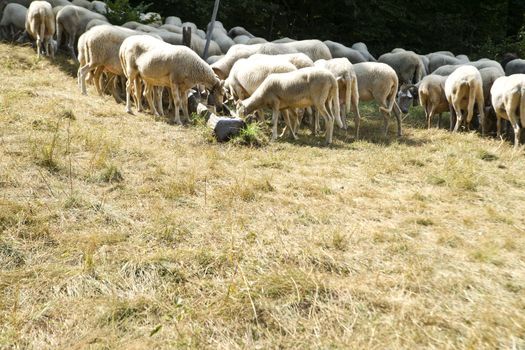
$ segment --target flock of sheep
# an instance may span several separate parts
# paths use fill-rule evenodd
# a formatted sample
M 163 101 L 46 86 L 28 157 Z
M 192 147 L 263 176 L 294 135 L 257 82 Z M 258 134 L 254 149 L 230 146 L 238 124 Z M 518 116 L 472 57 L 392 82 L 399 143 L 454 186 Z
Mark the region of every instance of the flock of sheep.
M 324 119 L 326 144 L 331 143 L 334 125 L 347 129 L 346 115 L 353 110 L 355 125 L 355 136 L 359 137 L 359 101 L 376 101 L 383 116 L 385 134 L 391 112 L 397 119 L 397 133 L 401 136 L 401 115 L 408 112 L 410 106 L 418 100 L 425 112 L 429 129 L 433 115 L 451 112 L 450 130 L 457 131 L 462 127 L 469 128 L 472 121 L 478 121 L 483 136 L 491 120 L 497 120 L 497 136 L 501 136 L 501 119 L 509 121 L 514 131 L 515 146 L 519 146 L 520 126 L 525 125 L 525 61 L 509 56 L 501 63 L 487 58 L 471 62 L 467 56 L 444 51 L 424 55 L 398 48 L 375 59 L 363 43 L 355 43 L 351 48 L 332 41 L 280 39 L 272 42 L 254 36 L 242 27 L 234 27 L 227 32 L 220 21 L 207 28 L 212 31 L 208 58 L 203 59 L 206 33 L 191 22 L 183 23 L 178 17 L 170 16 L 162 23 L 160 14 L 150 13 L 141 16 L 149 25 L 131 21 L 119 27 L 109 24 L 105 16 L 108 10 L 104 2 L 81 0 L 52 0 L 42 1 L 20 0 L 0 0 L 0 36 L 4 39 L 23 41 L 26 37 L 35 41 L 38 55 L 44 51 L 53 58 L 59 46 L 63 46 L 79 64 L 78 80 L 82 93 L 86 94 L 86 83 L 91 81 L 99 94 L 111 93 L 119 103 L 125 98 L 127 113 L 132 111 L 132 102 L 140 112 L 145 99 L 151 112 L 157 115 L 171 114 L 171 121 L 181 124 L 180 111 L 189 118 L 188 97 L 207 96 L 209 104 L 222 109 L 225 99 L 234 101 L 237 110 L 232 115 L 243 116 L 255 112 L 260 119 L 264 118 L 263 109 L 272 109 L 272 139 L 278 138 L 278 121 L 282 113 L 288 132 L 295 138 L 304 116 L 308 116 L 314 133 L 319 130 L 319 116 Z M 189 40 L 183 28 L 192 28 Z

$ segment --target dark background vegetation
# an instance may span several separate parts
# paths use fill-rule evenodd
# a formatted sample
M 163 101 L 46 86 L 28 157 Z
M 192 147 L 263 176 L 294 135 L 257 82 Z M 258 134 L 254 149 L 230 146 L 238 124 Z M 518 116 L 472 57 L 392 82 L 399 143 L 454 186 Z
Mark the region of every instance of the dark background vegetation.
M 323 40 L 329 39 L 348 45 L 358 41 L 364 41 L 375 56 L 397 47 L 414 50 L 420 53 L 425 53 L 440 50 L 450 50 L 457 54 L 463 53 L 475 56 L 499 56 L 504 52 L 511 51 L 525 54 L 525 37 L 524 26 L 525 0 L 483 0 L 479 1 L 467 0 L 462 1 L 454 0 L 398 0 L 382 1 L 376 0 L 362 1 L 340 0 L 222 0 L 217 19 L 223 22 L 227 29 L 234 26 L 243 26 L 255 35 L 271 40 L 286 36 L 297 39 L 317 38 Z M 210 21 L 214 0 L 165 0 L 152 3 L 148 10 L 158 12 L 163 16 L 174 15 L 179 16 L 184 21 L 192 21 L 202 28 Z M 140 1 L 131 0 L 131 4 L 138 5 Z

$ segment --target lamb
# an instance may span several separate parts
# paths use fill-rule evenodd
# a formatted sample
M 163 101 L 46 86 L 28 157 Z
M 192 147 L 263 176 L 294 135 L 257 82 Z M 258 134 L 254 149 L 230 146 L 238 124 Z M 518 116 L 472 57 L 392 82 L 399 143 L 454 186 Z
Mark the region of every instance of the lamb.
M 505 67 L 505 75 L 509 76 L 515 74 L 525 74 L 525 60 L 521 59 L 514 59 L 507 63 Z
M 0 37 L 6 39 L 8 36 L 6 31 L 9 31 L 9 37 L 12 41 L 21 32 L 25 30 L 25 25 L 27 10 L 25 6 L 15 3 L 10 3 L 5 6 L 0 23 Z
M 237 26 L 230 29 L 227 34 L 229 37 L 233 39 L 241 35 L 247 36 L 249 38 L 254 38 L 255 36 L 249 32 L 243 27 L 239 26 Z
M 482 135 L 485 135 L 485 119 L 484 110 L 483 83 L 479 70 L 472 66 L 465 65 L 458 68 L 448 77 L 445 83 L 445 93 L 451 113 L 450 124 L 451 131 L 455 120 L 455 125 L 452 131 L 457 132 L 464 121 L 466 121 L 467 129 L 473 117 L 474 105 L 476 104 L 481 117 Z M 463 117 L 463 110 L 467 110 L 467 114 L 465 119 Z
M 326 127 L 325 144 L 331 144 L 332 140 L 334 124 L 334 114 L 331 107 L 339 105 L 338 96 L 338 89 L 337 82 L 333 74 L 326 70 L 315 67 L 310 67 L 287 73 L 274 74 L 270 74 L 250 97 L 240 102 L 238 110 L 240 115 L 251 113 L 256 110 L 267 107 L 272 109 L 272 138 L 274 141 L 277 137 L 277 126 L 280 110 L 286 109 L 303 108 L 314 106 L 323 117 L 325 121 Z M 338 120 L 339 127 L 342 127 L 342 122 Z
M 492 104 L 495 110 L 497 118 L 497 137 L 501 137 L 501 119 L 509 120 L 514 130 L 514 147 L 517 148 L 519 147 L 521 133 L 520 122 L 522 127 L 525 126 L 525 74 L 515 74 L 507 77 L 501 77 L 496 80 L 491 88 Z
M 399 51 L 401 52 L 387 53 L 379 57 L 378 62 L 387 64 L 393 68 L 398 76 L 398 80 L 400 84 L 416 84 L 424 77 L 424 67 L 418 55 L 411 51 Z
M 130 85 L 139 75 L 149 86 L 162 86 L 171 88 L 175 110 L 174 122 L 181 124 L 179 113 L 180 100 L 182 99 L 185 118 L 189 117 L 185 97 L 188 90 L 197 84 L 201 84 L 210 89 L 210 93 L 217 106 L 221 106 L 224 92 L 224 82 L 217 78 L 208 64 L 190 49 L 184 46 L 175 46 L 161 42 L 147 43 L 154 41 L 148 36 L 134 36 L 125 39 L 119 51 L 120 60 L 128 81 L 126 88 L 127 98 L 126 111 L 130 111 L 129 97 L 130 93 Z
M 43 44 L 47 55 L 54 59 L 55 49 L 53 42 L 53 37 L 55 33 L 55 19 L 51 5 L 45 1 L 33 1 L 31 4 L 27 12 L 25 25 L 27 33 L 34 39 L 36 38 L 37 53 L 37 57 L 40 57 L 42 44 Z
M 364 62 L 367 62 L 367 59 L 359 51 L 345 46 L 339 43 L 328 40 L 323 43 L 328 47 L 333 58 L 342 58 L 342 57 L 346 58 L 353 64 Z
M 56 25 L 57 43 L 60 47 L 63 32 L 67 33 L 68 39 L 67 46 L 73 59 L 78 62 L 75 54 L 74 45 L 76 38 L 85 32 L 85 28 L 90 21 L 94 19 L 104 20 L 107 21 L 106 17 L 102 15 L 74 5 L 69 5 L 61 9 L 56 16 Z
M 396 102 L 396 96 L 398 88 L 398 78 L 396 73 L 393 68 L 386 64 L 377 62 L 364 62 L 353 65 L 354 70 L 357 78 L 360 101 L 366 101 L 375 100 L 379 105 L 379 109 L 383 115 L 384 125 L 384 132 L 386 137 L 388 130 L 388 117 L 393 110 L 397 120 L 397 134 L 401 137 L 401 123 L 400 112 Z
M 165 24 L 170 25 L 179 26 L 177 27 L 182 27 L 182 22 L 180 18 L 176 16 L 168 16 L 165 20 Z
M 350 112 L 351 106 L 354 112 L 354 118 L 356 131 L 355 136 L 357 140 L 359 137 L 359 132 L 360 116 L 358 107 L 359 99 L 359 93 L 357 83 L 357 78 L 352 65 L 348 59 L 344 58 L 336 58 L 329 60 L 319 60 L 315 62 L 315 66 L 329 70 L 335 77 L 338 82 L 339 94 L 339 101 L 346 106 L 345 111 L 347 115 Z M 347 129 L 346 114 L 342 120 L 343 128 Z
M 418 92 L 420 104 L 424 109 L 428 127 L 430 130 L 432 118 L 435 114 L 438 114 L 438 128 L 441 127 L 441 113 L 449 111 L 449 105 L 445 93 L 445 83 L 447 79 L 447 76 L 432 75 L 425 76 L 419 84 Z

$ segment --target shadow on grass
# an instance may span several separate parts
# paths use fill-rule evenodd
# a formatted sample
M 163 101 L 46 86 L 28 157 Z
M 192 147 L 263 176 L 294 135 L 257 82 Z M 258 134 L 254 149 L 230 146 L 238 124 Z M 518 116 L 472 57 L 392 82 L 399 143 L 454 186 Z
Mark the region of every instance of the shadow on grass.
M 59 50 L 55 56 L 55 60 L 50 60 L 51 63 L 65 73 L 74 78 L 77 78 L 78 64 L 70 57 L 69 53 L 68 53 L 63 50 Z

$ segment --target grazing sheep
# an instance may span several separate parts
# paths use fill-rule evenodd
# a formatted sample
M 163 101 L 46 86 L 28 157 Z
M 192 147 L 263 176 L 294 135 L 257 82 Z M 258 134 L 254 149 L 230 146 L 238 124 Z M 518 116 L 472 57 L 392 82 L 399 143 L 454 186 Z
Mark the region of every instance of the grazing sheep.
M 224 55 L 216 55 L 212 56 L 209 56 L 206 60 L 207 63 L 211 65 L 218 61 L 224 57 Z
M 360 52 L 367 61 L 372 62 L 377 62 L 377 61 L 370 53 L 365 43 L 361 42 L 356 42 L 358 43 L 354 43 L 351 48 Z
M 460 126 L 466 121 L 467 129 L 474 115 L 474 105 L 476 104 L 481 117 L 482 135 L 486 134 L 485 133 L 484 98 L 483 97 L 483 83 L 479 70 L 472 66 L 467 65 L 458 67 L 448 78 L 445 83 L 445 93 L 451 113 L 450 124 L 451 131 L 455 120 L 454 132 L 458 131 Z M 467 112 L 466 118 L 463 117 L 463 110 Z
M 55 33 L 55 20 L 51 4 L 45 1 L 33 1 L 27 11 L 25 27 L 27 32 L 31 38 L 36 39 L 37 53 L 37 57 L 40 57 L 42 45 L 42 43 L 44 47 L 47 55 L 52 57 L 54 60 L 55 49 L 53 41 L 53 37 Z
M 100 14 L 105 15 L 108 13 L 108 8 L 106 4 L 102 1 L 95 0 L 91 2 L 92 5 L 91 10 Z
M 428 128 L 430 130 L 432 118 L 435 114 L 438 114 L 438 128 L 441 128 L 441 113 L 449 111 L 449 105 L 445 93 L 445 83 L 447 79 L 447 76 L 432 75 L 425 76 L 419 84 L 418 92 L 420 104 L 425 112 Z
M 25 25 L 27 10 L 25 6 L 15 3 L 10 3 L 5 6 L 0 23 L 0 38 L 4 39 L 15 40 L 19 33 L 25 30 Z
M 521 59 L 515 59 L 508 62 L 505 67 L 505 75 L 508 76 L 515 74 L 525 74 L 525 60 Z
M 63 33 L 66 33 L 68 39 L 67 46 L 73 59 L 78 62 L 74 48 L 75 40 L 86 31 L 86 27 L 89 22 L 94 19 L 98 19 L 103 21 L 107 21 L 106 17 L 102 15 L 75 5 L 64 6 L 57 14 L 56 19 L 56 25 L 57 45 L 60 46 Z
M 346 58 L 335 58 L 330 60 L 319 60 L 315 62 L 315 66 L 329 70 L 335 77 L 338 82 L 339 94 L 339 100 L 341 104 L 344 104 L 345 115 L 341 118 L 344 129 L 347 129 L 346 114 L 350 113 L 350 109 L 352 108 L 354 113 L 355 130 L 355 136 L 357 140 L 359 137 L 360 116 L 358 107 L 359 99 L 359 94 L 356 74 L 355 74 L 352 63 Z
M 164 30 L 175 33 L 180 34 L 184 33 L 183 32 L 183 30 L 181 27 L 174 25 L 168 24 L 164 24 L 157 29 L 162 30 Z
M 429 72 L 432 73 L 438 68 L 442 66 L 449 65 L 458 65 L 462 63 L 460 60 L 455 57 L 452 57 L 448 55 L 433 53 L 428 57 L 429 61 Z
M 339 43 L 327 40 L 323 42 L 328 47 L 333 58 L 346 58 L 353 64 L 364 62 L 367 62 L 367 60 L 360 51 L 347 47 Z
M 461 55 L 457 55 L 456 58 L 457 59 L 463 64 L 470 62 L 470 60 L 468 56 L 463 54 L 459 54 Z
M 274 43 L 288 43 L 296 41 L 295 39 L 292 39 L 288 37 L 284 37 L 284 38 L 277 39 L 272 41 Z
M 135 21 L 131 21 L 123 24 L 122 27 L 123 27 L 135 30 L 138 27 L 144 25 L 140 23 Z
M 398 89 L 398 78 L 396 73 L 393 68 L 386 64 L 377 62 L 365 62 L 352 65 L 354 69 L 358 83 L 359 97 L 360 101 L 366 101 L 375 100 L 379 105 L 379 110 L 383 115 L 385 137 L 388 132 L 388 118 L 393 110 L 397 121 L 397 133 L 400 137 L 402 133 L 401 126 L 401 118 L 399 109 L 396 104 L 396 96 Z
M 260 44 L 269 42 L 265 39 L 260 37 L 255 37 L 253 38 L 252 38 L 245 44 L 249 45 Z
M 393 53 L 388 53 L 384 54 L 378 58 L 378 62 L 387 64 L 393 68 L 397 75 L 400 84 L 416 84 L 423 78 L 425 69 L 418 55 L 411 51 L 401 51 Z
M 120 47 L 125 39 L 134 35 L 141 35 L 142 33 L 126 28 L 109 25 L 100 25 L 81 35 L 82 40 L 79 39 L 78 45 L 79 59 L 85 61 L 83 65 L 79 66 L 78 75 L 82 94 L 86 95 L 86 83 L 88 72 L 94 72 L 95 86 L 99 95 L 103 95 L 100 83 L 100 75 L 104 72 L 111 73 L 117 76 L 123 76 L 124 74 L 118 54 Z M 114 92 L 115 99 L 118 100 Z
M 185 117 L 189 118 L 187 107 L 187 101 L 184 97 L 192 87 L 201 84 L 208 88 L 217 106 L 221 106 L 224 92 L 224 82 L 217 78 L 208 64 L 190 49 L 184 46 L 175 46 L 161 42 L 156 42 L 152 45 L 147 43 L 153 41 L 149 36 L 134 36 L 125 39 L 119 51 L 120 62 L 128 79 L 127 89 L 127 102 L 126 110 L 130 112 L 128 85 L 139 76 L 150 86 L 170 87 L 173 98 L 175 113 L 174 121 L 180 125 L 179 109 L 181 101 Z M 148 48 L 143 51 L 144 46 Z
M 71 3 L 74 5 L 82 7 L 90 10 L 92 9 L 92 5 L 90 1 L 86 0 L 73 0 Z
M 182 27 L 182 22 L 180 18 L 176 16 L 168 16 L 165 20 L 165 24 L 170 25 L 179 26 L 177 27 Z
M 233 39 L 236 45 L 237 44 L 247 44 L 250 40 L 250 38 L 248 36 L 244 35 L 239 35 Z
M 497 118 L 497 137 L 501 137 L 501 119 L 509 120 L 514 130 L 514 147 L 517 148 L 519 146 L 521 133 L 520 122 L 522 127 L 525 126 L 525 74 L 515 74 L 507 77 L 501 77 L 496 80 L 491 88 L 492 104 L 495 110 Z
M 338 122 L 339 127 L 343 127 L 341 121 L 336 119 L 332 110 L 332 106 L 339 106 L 338 95 L 338 87 L 337 82 L 333 74 L 326 70 L 315 67 L 309 67 L 288 73 L 270 74 L 250 97 L 240 102 L 238 110 L 240 115 L 251 113 L 256 110 L 267 107 L 272 109 L 272 138 L 274 141 L 277 137 L 277 127 L 280 111 L 285 109 L 306 108 L 313 105 L 325 120 L 326 130 L 325 143 L 331 145 L 335 118 Z
M 248 37 L 249 38 L 254 38 L 255 36 L 249 32 L 243 27 L 239 26 L 237 26 L 230 29 L 227 34 L 229 37 L 233 39 L 237 37 L 243 35 Z
M 279 44 L 271 43 L 248 45 L 236 44 L 229 49 L 224 58 L 213 64 L 212 67 L 216 74 L 222 79 L 226 79 L 233 65 L 238 59 L 245 58 L 257 53 L 270 54 L 303 53 L 307 55 L 313 61 L 320 59 L 331 59 L 332 57 L 327 46 L 318 40 L 303 40 Z

